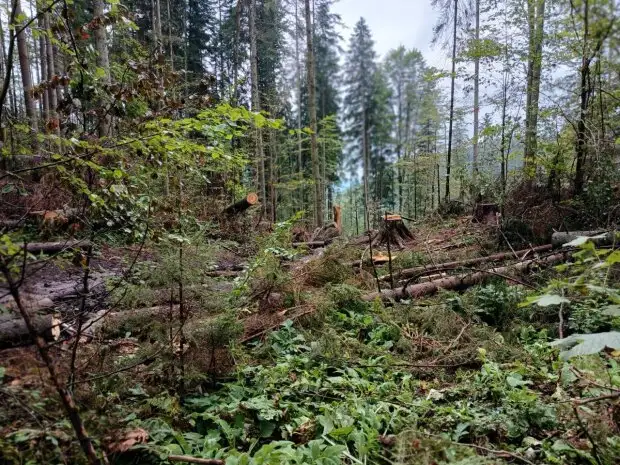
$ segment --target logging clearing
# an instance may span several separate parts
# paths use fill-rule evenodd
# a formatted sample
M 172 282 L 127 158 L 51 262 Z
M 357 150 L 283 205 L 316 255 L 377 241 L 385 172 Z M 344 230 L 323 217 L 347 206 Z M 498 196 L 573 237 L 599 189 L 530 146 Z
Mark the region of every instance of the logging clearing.
M 60 1 L 6 0 L 0 20 L 0 465 L 171 465 L 620 465 L 620 9 L 615 1 L 347 0 Z

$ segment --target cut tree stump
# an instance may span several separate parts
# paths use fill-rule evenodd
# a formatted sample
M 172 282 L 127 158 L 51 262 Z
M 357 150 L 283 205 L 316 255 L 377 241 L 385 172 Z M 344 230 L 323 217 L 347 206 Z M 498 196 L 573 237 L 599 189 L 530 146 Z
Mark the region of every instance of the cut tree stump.
M 246 197 L 226 207 L 221 213 L 231 216 L 238 214 L 245 211 L 252 206 L 258 203 L 258 195 L 253 192 L 246 195 Z
M 497 224 L 497 215 L 500 211 L 498 205 L 494 203 L 478 203 L 475 207 L 473 216 L 473 220 L 479 223 L 486 224 Z
M 607 245 L 611 245 L 615 242 L 620 242 L 620 238 L 617 237 L 618 232 L 616 231 L 607 232 L 598 230 L 600 231 L 580 231 L 556 232 L 552 234 L 552 243 L 554 247 L 560 247 L 580 237 L 591 237 L 589 240 L 598 246 Z M 591 236 L 601 236 L 599 237 L 593 237 Z
M 391 214 L 383 217 L 381 227 L 377 235 L 372 240 L 372 245 L 377 246 L 389 243 L 401 249 L 404 249 L 406 243 L 414 240 L 414 237 L 410 230 L 405 225 L 401 215 Z
M 32 342 L 30 334 L 22 318 L 15 314 L 5 314 L 0 316 L 0 349 L 31 344 Z M 51 342 L 57 340 L 60 335 L 60 327 L 61 321 L 56 315 L 37 315 L 31 317 L 32 322 L 36 332 L 40 336 L 47 342 Z
M 373 301 L 378 298 L 386 301 L 420 297 L 421 296 L 434 294 L 440 289 L 463 290 L 472 286 L 484 283 L 490 279 L 498 276 L 503 277 L 511 274 L 527 272 L 539 267 L 548 267 L 563 261 L 571 252 L 565 252 L 548 256 L 539 260 L 535 259 L 523 261 L 516 264 L 482 271 L 443 278 L 423 283 L 411 285 L 405 288 L 401 287 L 391 290 L 385 290 L 368 294 L 362 297 L 364 301 Z
M 335 238 L 341 236 L 342 230 L 341 207 L 336 205 L 333 208 L 333 215 L 334 219 L 333 223 L 324 226 L 315 230 L 310 241 L 311 242 L 318 242 L 322 241 L 326 243 L 332 242 Z

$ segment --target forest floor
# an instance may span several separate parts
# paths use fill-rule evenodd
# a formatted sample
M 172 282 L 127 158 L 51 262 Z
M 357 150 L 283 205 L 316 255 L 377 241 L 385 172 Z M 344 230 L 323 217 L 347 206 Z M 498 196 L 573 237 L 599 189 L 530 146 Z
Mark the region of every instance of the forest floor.
M 600 283 L 586 254 L 599 252 L 584 249 L 567 269 L 537 269 L 512 281 L 499 276 L 460 292 L 446 290 L 397 302 L 365 301 L 363 296 L 376 291 L 378 279 L 385 290 L 391 288 L 387 263 L 370 267 L 368 245 L 340 240 L 325 248 L 312 250 L 292 249 L 276 230 L 249 252 L 232 242 L 217 241 L 186 251 L 181 289 L 173 259 L 178 254 L 111 246 L 102 247 L 91 264 L 93 291 L 85 303 L 91 314 L 114 307 L 103 326 L 77 344 L 74 391 L 89 431 L 112 464 L 159 464 L 208 458 L 211 464 L 428 464 L 575 463 L 612 464 L 620 462 L 620 366 L 613 350 L 562 361 L 549 341 L 574 333 L 611 334 L 620 325 L 614 312 L 604 311 L 619 286 L 613 273 Z M 31 345 L 0 350 L 0 463 L 79 463 L 83 460 L 43 366 Z M 511 249 L 493 225 L 480 225 L 464 217 L 434 220 L 411 227 L 415 238 L 404 250 L 392 250 L 395 285 L 402 270 L 479 257 Z M 32 295 L 53 297 L 54 311 L 63 314 L 65 335 L 50 349 L 63 376 L 70 378 L 75 339 L 69 337 L 76 324 L 71 318 L 82 298 L 67 291 L 78 289 L 83 273 L 73 254 L 59 257 L 23 287 Z M 566 293 L 567 304 L 525 305 L 578 278 L 589 284 L 591 292 Z M 180 326 L 177 317 L 181 300 L 187 320 Z M 373 250 L 373 255 L 386 255 L 384 247 Z M 63 290 L 62 299 L 49 290 Z M 445 271 L 455 275 L 464 269 Z

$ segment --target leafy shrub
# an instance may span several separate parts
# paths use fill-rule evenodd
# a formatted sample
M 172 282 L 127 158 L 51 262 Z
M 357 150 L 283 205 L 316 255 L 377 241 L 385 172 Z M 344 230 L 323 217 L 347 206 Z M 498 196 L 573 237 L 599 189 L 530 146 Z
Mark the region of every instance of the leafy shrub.
M 523 300 L 524 292 L 520 287 L 507 285 L 503 280 L 498 282 L 476 288 L 471 294 L 471 305 L 476 315 L 487 324 L 495 326 L 501 330 L 506 329 L 508 323 L 518 316 L 519 312 L 519 303 Z

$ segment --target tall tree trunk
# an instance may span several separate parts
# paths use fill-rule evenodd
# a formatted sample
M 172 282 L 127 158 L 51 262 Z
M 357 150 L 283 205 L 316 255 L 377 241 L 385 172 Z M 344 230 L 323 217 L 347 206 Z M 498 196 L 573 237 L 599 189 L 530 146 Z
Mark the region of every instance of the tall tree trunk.
M 19 31 L 16 36 L 21 75 L 24 94 L 24 100 L 27 116 L 29 120 L 33 136 L 33 145 L 36 145 L 36 136 L 38 129 L 36 103 L 32 94 L 32 88 L 33 88 L 27 40 L 27 30 L 22 30 L 23 22 L 19 19 L 23 15 L 21 7 L 20 1 L 16 0 L 15 4 L 16 16 L 18 23 L 16 26 Z
M 397 144 L 396 148 L 397 162 L 397 175 L 396 177 L 398 186 L 397 187 L 399 211 L 402 209 L 402 188 L 401 184 L 402 178 L 402 168 L 401 164 L 403 140 L 403 107 L 402 100 L 403 96 L 402 87 L 402 80 L 399 78 L 397 85 L 397 99 L 398 103 L 397 116 Z
M 474 91 L 473 140 L 473 184 L 476 196 L 479 192 L 477 181 L 479 168 L 478 164 L 479 154 L 479 94 L 480 72 L 479 42 L 480 36 L 480 0 L 475 0 L 475 36 L 476 52 L 474 64 Z
M 539 110 L 539 101 L 542 61 L 542 52 L 544 36 L 544 24 L 545 0 L 527 0 L 528 20 L 528 55 L 527 78 L 526 112 L 524 154 L 524 169 L 526 177 L 531 179 L 535 175 L 536 165 L 535 159 L 537 151 L 537 125 Z
M 45 37 L 47 65 L 47 80 L 50 84 L 53 81 L 56 74 L 55 67 L 54 50 L 51 38 L 52 38 L 51 21 L 49 13 L 45 13 L 44 16 L 46 28 L 46 37 Z M 59 136 L 59 121 L 57 115 L 57 109 L 58 103 L 56 90 L 50 87 L 47 90 L 49 102 L 48 127 Z
M 299 201 L 300 209 L 304 210 L 304 190 L 302 182 L 303 182 L 303 165 L 302 136 L 301 132 L 302 124 L 302 84 L 301 73 L 302 75 L 300 54 L 299 37 L 298 2 L 298 0 L 294 0 L 295 4 L 295 42 L 296 64 L 296 80 L 297 102 L 298 111 L 297 114 L 297 165 L 300 187 L 299 194 L 300 198 Z
M 256 0 L 250 0 L 249 22 L 250 36 L 251 84 L 252 111 L 257 112 L 261 112 L 261 105 L 258 81 L 258 67 L 257 44 L 256 15 Z M 256 127 L 255 134 L 256 156 L 258 180 L 261 203 L 264 215 L 266 212 L 267 205 L 265 175 L 265 164 L 262 134 L 262 128 Z
M 93 15 L 97 25 L 93 33 L 97 55 L 96 63 L 99 68 L 103 70 L 102 82 L 108 87 L 110 83 L 110 68 L 107 43 L 106 39 L 106 30 L 102 20 L 104 13 L 104 0 L 94 0 L 93 5 Z M 108 109 L 104 102 L 100 102 L 102 108 L 103 114 L 99 121 L 98 129 L 99 137 L 105 137 L 110 135 L 110 128 L 111 120 Z M 96 19 L 102 19 L 99 21 Z
M 40 33 L 39 38 L 40 70 L 41 81 L 47 81 L 47 52 L 45 34 L 46 27 L 45 26 L 45 22 L 43 16 L 39 16 L 38 21 L 39 29 Z M 42 116 L 44 123 L 47 122 L 50 117 L 50 108 L 49 95 L 47 91 L 42 92 Z
M 271 220 L 274 224 L 277 219 L 277 206 L 276 183 L 276 164 L 278 155 L 277 146 L 277 135 L 274 129 L 269 130 L 270 146 L 269 154 L 270 152 L 269 169 L 269 180 L 268 184 L 270 189 L 271 213 Z
M 321 187 L 320 168 L 317 146 L 317 132 L 316 99 L 315 74 L 315 61 L 313 45 L 313 30 L 311 18 L 311 13 L 310 0 L 305 0 L 306 39 L 307 45 L 307 77 L 308 99 L 308 107 L 311 133 L 310 137 L 311 141 L 311 158 L 314 187 L 315 221 L 315 226 L 320 227 L 323 225 L 323 204 Z
M 449 122 L 448 143 L 446 167 L 445 197 L 446 201 L 450 201 L 450 183 L 451 167 L 452 149 L 453 127 L 454 109 L 455 89 L 456 67 L 456 51 L 457 29 L 458 5 L 458 0 L 454 0 L 454 13 L 453 36 L 452 62 L 451 81 L 451 90 L 450 105 Z
M 576 166 L 574 182 L 574 188 L 575 194 L 579 194 L 583 192 L 585 177 L 585 164 L 587 156 L 586 129 L 586 121 L 591 91 L 590 90 L 590 59 L 588 47 L 589 33 L 589 0 L 583 0 L 583 33 L 582 56 L 580 72 L 580 84 L 579 88 L 580 104 L 579 119 L 577 123 L 576 144 Z
M 369 154 L 368 139 L 367 135 L 368 131 L 367 126 L 367 117 L 366 110 L 364 107 L 363 112 L 363 122 L 362 126 L 363 130 L 362 139 L 363 149 L 362 147 L 363 155 L 363 183 L 364 205 L 364 222 L 365 230 L 370 229 L 370 216 L 369 209 L 370 211 L 369 198 Z
M 506 82 L 504 82 L 503 95 L 502 105 L 501 126 L 501 143 L 500 147 L 501 165 L 500 173 L 501 189 L 502 194 L 505 193 L 507 179 L 506 166 L 507 153 L 506 152 L 506 134 L 507 112 L 507 95 Z

